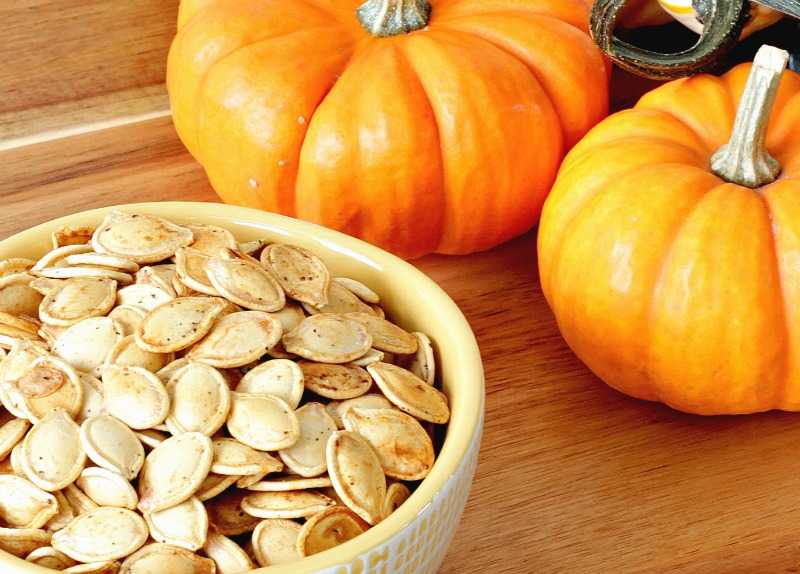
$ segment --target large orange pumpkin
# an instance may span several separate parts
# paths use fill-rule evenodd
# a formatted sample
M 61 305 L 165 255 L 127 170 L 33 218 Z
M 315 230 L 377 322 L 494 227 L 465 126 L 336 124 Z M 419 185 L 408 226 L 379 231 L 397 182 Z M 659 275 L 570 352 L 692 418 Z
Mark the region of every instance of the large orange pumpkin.
M 486 249 L 521 233 L 535 224 L 564 152 L 607 113 L 607 63 L 588 35 L 589 0 L 430 0 L 371 0 L 362 6 L 350 0 L 182 0 L 177 32 L 168 58 L 168 85 L 175 124 L 181 139 L 205 169 L 212 184 L 225 201 L 293 215 L 357 235 L 409 258 L 430 252 L 463 253 Z
M 634 109 L 620 112 L 599 123 L 567 156 L 543 211 L 539 234 L 539 264 L 542 287 L 564 337 L 576 354 L 604 381 L 623 392 L 644 399 L 662 401 L 678 409 L 701 414 L 746 413 L 771 409 L 800 410 L 800 119 L 800 75 L 785 71 L 769 118 L 770 86 L 777 87 L 786 54 L 766 48 L 759 53 L 756 66 L 744 64 L 721 77 L 702 75 L 669 83 L 645 95 Z M 752 69 L 753 77 L 743 98 L 743 88 Z M 740 104 L 740 115 L 732 135 L 734 119 Z

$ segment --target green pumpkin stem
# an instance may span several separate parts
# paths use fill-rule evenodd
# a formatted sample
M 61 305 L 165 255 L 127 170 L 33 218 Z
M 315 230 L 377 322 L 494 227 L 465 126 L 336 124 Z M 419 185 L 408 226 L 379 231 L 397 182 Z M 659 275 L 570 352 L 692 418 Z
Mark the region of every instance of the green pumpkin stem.
M 357 9 L 357 17 L 362 26 L 374 36 L 379 37 L 392 36 L 406 33 L 423 28 L 427 26 L 431 10 L 431 6 L 428 0 L 368 0 Z
M 776 180 L 781 171 L 780 163 L 767 151 L 765 143 L 767 128 L 782 75 L 786 67 L 789 56 L 786 51 L 764 44 L 759 50 L 755 58 L 745 87 L 741 97 L 731 136 L 729 142 L 716 151 L 711 160 L 711 169 L 716 175 L 729 182 L 753 188 L 768 184 Z

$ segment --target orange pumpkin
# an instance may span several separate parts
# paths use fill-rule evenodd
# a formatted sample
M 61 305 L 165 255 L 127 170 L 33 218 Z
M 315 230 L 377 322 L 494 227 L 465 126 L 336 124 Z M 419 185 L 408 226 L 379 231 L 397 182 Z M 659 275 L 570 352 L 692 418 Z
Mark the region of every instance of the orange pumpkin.
M 539 266 L 542 287 L 564 337 L 579 358 L 610 386 L 635 397 L 664 402 L 677 409 L 700 414 L 745 413 L 773 409 L 800 410 L 800 117 L 800 75 L 787 71 L 779 81 L 787 53 L 765 46 L 753 65 L 743 64 L 721 77 L 702 75 L 671 82 L 645 95 L 633 109 L 620 112 L 599 123 L 567 156 L 543 211 L 539 233 Z
M 485 249 L 516 236 L 535 224 L 564 152 L 607 113 L 607 63 L 588 35 L 589 0 L 430 0 L 370 0 L 362 6 L 351 0 L 182 0 L 177 33 L 170 51 L 167 78 L 175 125 L 182 140 L 205 169 L 213 186 L 225 201 L 295 216 L 351 233 L 409 258 L 431 252 L 464 253 Z

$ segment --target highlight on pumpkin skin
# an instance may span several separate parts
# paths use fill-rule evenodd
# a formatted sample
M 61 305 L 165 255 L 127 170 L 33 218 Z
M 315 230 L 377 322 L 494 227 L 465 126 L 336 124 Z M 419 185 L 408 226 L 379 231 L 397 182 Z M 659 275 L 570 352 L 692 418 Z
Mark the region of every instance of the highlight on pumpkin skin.
M 589 0 L 431 0 L 427 26 L 389 37 L 373 37 L 357 19 L 363 1 L 304 0 L 182 0 L 178 33 L 170 50 L 167 81 L 177 132 L 195 158 L 202 164 L 215 190 L 225 201 L 303 218 L 355 235 L 405 257 L 418 257 L 430 252 L 467 253 L 490 248 L 530 229 L 536 222 L 564 152 L 608 113 L 607 63 L 588 35 Z M 427 12 L 426 1 L 371 0 L 367 4 L 382 24 L 408 26 L 410 14 Z
M 770 86 L 757 65 L 743 64 L 719 78 L 703 75 L 668 83 L 645 95 L 635 108 L 614 114 L 599 124 L 567 155 L 543 210 L 538 241 L 541 285 L 564 338 L 579 358 L 610 386 L 635 397 L 660 401 L 680 410 L 701 414 L 739 414 L 773 409 L 800 410 L 800 365 L 794 359 L 800 348 L 800 279 L 794 254 L 800 249 L 800 182 L 800 144 L 795 136 L 800 128 L 800 75 L 785 70 L 766 132 L 766 150 L 783 165 L 779 179 L 757 189 L 725 182 L 712 172 L 711 156 L 731 138 L 738 109 L 768 118 L 767 106 L 752 106 L 753 102 L 767 103 Z M 759 139 L 760 129 L 744 129 L 733 136 Z M 742 95 L 749 83 L 763 92 L 755 98 Z

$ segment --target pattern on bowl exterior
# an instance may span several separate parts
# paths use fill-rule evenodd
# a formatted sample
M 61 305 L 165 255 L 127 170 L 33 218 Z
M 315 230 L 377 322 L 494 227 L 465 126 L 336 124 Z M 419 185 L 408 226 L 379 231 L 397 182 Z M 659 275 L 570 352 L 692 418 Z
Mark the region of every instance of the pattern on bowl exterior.
M 261 238 L 294 243 L 310 249 L 322 257 L 335 273 L 359 280 L 381 293 L 383 302 L 396 322 L 408 329 L 428 333 L 437 346 L 444 390 L 449 394 L 452 416 L 447 431 L 447 438 L 429 475 L 406 502 L 384 521 L 360 536 L 336 548 L 304 559 L 300 562 L 268 568 L 269 574 L 435 574 L 440 567 L 464 509 L 476 468 L 483 426 L 484 396 L 483 371 L 477 344 L 466 320 L 451 299 L 432 281 L 411 265 L 375 247 L 343 234 L 308 223 L 251 209 L 212 203 L 165 202 L 115 206 L 76 214 L 45 223 L 0 241 L 0 259 L 14 256 L 35 258 L 50 248 L 50 232 L 63 225 L 97 225 L 107 211 L 114 209 L 158 215 L 179 223 L 199 222 L 219 225 L 232 231 L 240 242 Z M 32 574 L 53 572 L 0 551 L 0 573 Z

